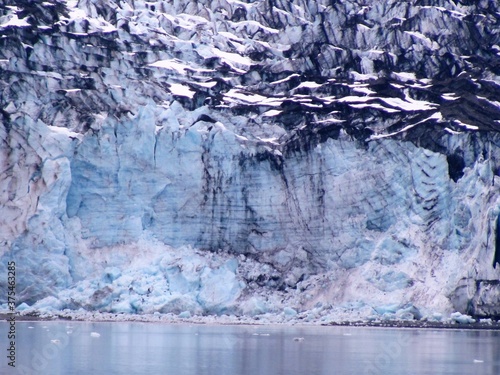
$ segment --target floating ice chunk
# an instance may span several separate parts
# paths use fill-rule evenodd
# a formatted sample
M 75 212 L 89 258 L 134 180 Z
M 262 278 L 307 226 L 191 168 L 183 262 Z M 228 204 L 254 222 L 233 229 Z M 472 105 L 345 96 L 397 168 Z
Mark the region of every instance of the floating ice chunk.
M 474 358 L 473 363 L 484 363 L 484 361 L 483 360 L 475 359 Z
M 90 335 L 91 337 L 95 338 L 99 338 L 101 335 L 99 333 L 95 332 L 91 332 Z
M 302 337 L 295 337 L 294 336 L 293 341 L 300 342 L 304 341 L 304 338 Z

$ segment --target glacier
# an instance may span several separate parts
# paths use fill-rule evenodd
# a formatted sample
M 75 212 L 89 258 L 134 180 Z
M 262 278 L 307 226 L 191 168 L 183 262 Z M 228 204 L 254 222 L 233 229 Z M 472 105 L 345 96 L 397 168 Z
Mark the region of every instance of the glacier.
M 314 320 L 330 314 L 366 318 L 373 316 L 418 319 L 457 312 L 479 318 L 499 318 L 500 208 L 500 85 L 500 8 L 492 1 L 315 1 L 184 1 L 18 0 L 0 4 L 0 166 L 0 195 L 1 273 L 6 275 L 6 262 L 16 261 L 18 303 L 40 311 L 81 310 L 123 313 L 254 316 L 278 312 L 288 319 L 298 312 Z M 0 304 L 6 301 L 7 279 L 0 281 Z

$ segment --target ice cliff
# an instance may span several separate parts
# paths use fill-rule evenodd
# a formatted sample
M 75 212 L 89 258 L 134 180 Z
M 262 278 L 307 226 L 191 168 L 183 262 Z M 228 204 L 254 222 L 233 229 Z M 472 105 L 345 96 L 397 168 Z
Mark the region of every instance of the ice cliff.
M 500 5 L 493 1 L 427 0 L 267 1 L 15 0 L 0 4 L 0 196 L 1 274 L 5 276 L 7 261 L 16 260 L 18 301 L 41 307 L 128 312 L 168 312 L 258 314 L 270 311 L 311 311 L 313 318 L 333 309 L 360 314 L 414 317 L 457 311 L 481 317 L 500 317 L 500 245 L 498 217 L 500 213 Z M 0 280 L 0 302 L 6 302 L 6 278 Z

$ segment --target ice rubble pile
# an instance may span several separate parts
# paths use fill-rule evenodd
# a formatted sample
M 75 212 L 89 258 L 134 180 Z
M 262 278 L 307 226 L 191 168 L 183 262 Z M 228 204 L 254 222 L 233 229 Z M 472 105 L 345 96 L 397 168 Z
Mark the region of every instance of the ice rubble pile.
M 335 308 L 361 315 L 448 312 L 455 311 L 494 318 L 500 314 L 496 244 L 497 240 L 500 97 L 499 84 L 499 6 L 490 1 L 252 1 L 90 1 L 15 1 L 0 4 L 0 82 L 1 96 L 0 158 L 2 267 L 13 258 L 18 266 L 18 301 L 45 307 L 127 312 L 170 312 L 256 314 L 272 311 L 296 311 Z

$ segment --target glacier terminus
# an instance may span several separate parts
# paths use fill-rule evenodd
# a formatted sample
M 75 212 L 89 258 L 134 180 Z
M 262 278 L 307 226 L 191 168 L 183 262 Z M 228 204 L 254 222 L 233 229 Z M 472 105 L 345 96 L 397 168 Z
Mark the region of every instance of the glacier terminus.
M 440 0 L 317 0 L 213 0 L 4 0 L 0 6 L 0 274 L 7 274 L 7 262 L 16 261 L 18 309 L 38 311 L 97 311 L 113 313 L 258 316 L 277 313 L 285 319 L 321 320 L 350 319 L 443 319 L 449 316 L 500 319 L 500 4 L 494 1 Z M 6 304 L 7 278 L 0 280 L 0 304 Z

